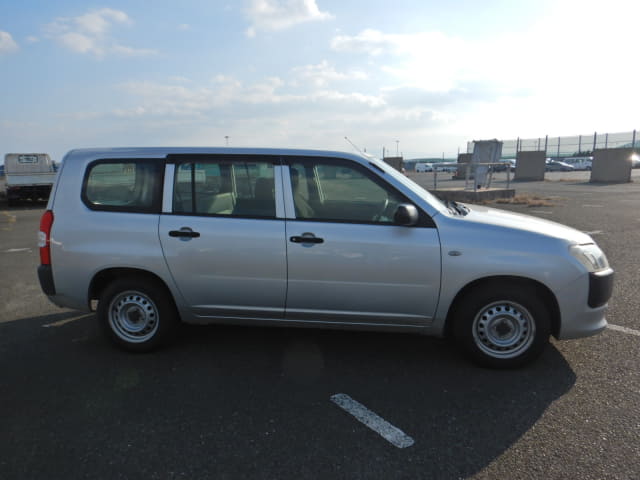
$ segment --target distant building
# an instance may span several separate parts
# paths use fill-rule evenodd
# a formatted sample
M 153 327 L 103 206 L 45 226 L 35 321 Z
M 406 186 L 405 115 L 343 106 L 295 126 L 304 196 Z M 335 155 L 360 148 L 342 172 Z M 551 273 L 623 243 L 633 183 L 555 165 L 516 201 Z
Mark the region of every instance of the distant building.
M 383 160 L 388 164 L 395 168 L 397 170 L 401 172 L 403 171 L 404 167 L 404 161 L 402 156 L 398 156 L 400 157 L 384 157 Z

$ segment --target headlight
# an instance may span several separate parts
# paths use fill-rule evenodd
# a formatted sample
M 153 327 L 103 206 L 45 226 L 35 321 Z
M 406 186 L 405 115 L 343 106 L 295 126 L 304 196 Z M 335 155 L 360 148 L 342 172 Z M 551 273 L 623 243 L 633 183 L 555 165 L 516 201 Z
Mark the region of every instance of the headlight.
M 590 272 L 594 272 L 607 269 L 609 266 L 606 256 L 596 244 L 586 244 L 584 245 L 574 245 L 570 247 L 570 253 Z

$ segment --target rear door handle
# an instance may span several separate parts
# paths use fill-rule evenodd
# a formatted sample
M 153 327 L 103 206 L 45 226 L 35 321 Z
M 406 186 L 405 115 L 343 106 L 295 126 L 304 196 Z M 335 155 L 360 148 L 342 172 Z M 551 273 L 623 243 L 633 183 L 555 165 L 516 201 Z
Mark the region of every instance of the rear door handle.
M 195 232 L 191 230 L 181 229 L 183 230 L 175 230 L 169 231 L 169 236 L 173 237 L 190 238 L 195 238 L 200 237 L 200 233 L 199 232 Z
M 311 236 L 292 236 L 291 238 L 290 236 L 290 241 L 294 243 L 305 243 L 320 244 L 324 242 L 324 239 L 322 238 Z

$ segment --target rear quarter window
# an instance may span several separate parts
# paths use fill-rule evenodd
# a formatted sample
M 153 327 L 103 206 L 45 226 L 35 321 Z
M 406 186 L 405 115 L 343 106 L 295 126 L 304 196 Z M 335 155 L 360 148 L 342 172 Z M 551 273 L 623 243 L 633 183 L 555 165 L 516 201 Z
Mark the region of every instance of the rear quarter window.
M 159 213 L 161 208 L 161 199 L 163 179 L 164 163 L 158 160 L 99 160 L 88 165 L 83 184 L 82 193 L 82 199 L 86 206 L 93 210 L 98 210 L 140 213 Z

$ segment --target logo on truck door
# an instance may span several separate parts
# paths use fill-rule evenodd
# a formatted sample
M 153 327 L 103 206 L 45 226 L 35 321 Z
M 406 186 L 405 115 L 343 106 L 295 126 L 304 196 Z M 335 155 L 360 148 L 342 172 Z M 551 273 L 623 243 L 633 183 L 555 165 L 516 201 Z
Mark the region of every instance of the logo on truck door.
M 29 164 L 38 163 L 38 156 L 36 155 L 20 155 L 18 158 L 18 162 L 22 164 Z

